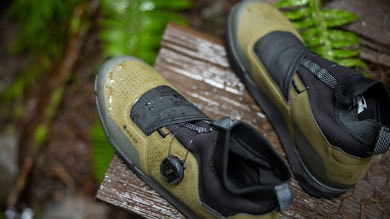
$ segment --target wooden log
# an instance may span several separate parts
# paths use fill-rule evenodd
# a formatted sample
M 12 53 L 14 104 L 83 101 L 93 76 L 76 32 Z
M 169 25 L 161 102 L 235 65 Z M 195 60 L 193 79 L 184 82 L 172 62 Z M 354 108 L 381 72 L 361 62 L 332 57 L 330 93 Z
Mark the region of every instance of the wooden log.
M 258 129 L 271 143 L 279 154 L 284 157 L 278 138 L 266 117 L 255 103 L 242 84 L 230 68 L 226 56 L 226 51 L 221 40 L 191 29 L 172 24 L 167 27 L 163 37 L 160 51 L 155 63 L 155 68 L 187 98 L 208 115 L 213 118 L 228 116 L 248 122 Z M 314 198 L 304 192 L 293 178 L 290 185 L 293 196 L 293 204 L 281 214 L 281 218 L 390 218 L 390 181 L 388 177 L 390 173 L 390 152 L 375 158 L 365 178 L 360 181 L 355 187 L 339 198 L 325 199 Z M 115 156 L 96 195 L 97 199 L 117 206 L 147 218 L 183 218 L 181 213 L 139 179 L 119 158 Z
M 353 12 L 360 17 L 358 21 L 345 26 L 344 28 L 350 31 L 354 32 L 360 36 L 361 48 L 360 57 L 371 62 L 383 65 L 390 67 L 390 5 L 388 0 L 340 0 L 336 1 L 330 1 L 325 7 L 341 9 Z

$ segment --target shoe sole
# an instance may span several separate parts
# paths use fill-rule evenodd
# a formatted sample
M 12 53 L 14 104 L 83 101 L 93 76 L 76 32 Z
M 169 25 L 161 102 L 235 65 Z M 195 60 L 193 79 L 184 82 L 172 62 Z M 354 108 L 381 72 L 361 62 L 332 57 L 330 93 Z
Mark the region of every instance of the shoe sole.
M 250 76 L 250 71 L 245 68 L 245 66 L 250 66 L 247 60 L 243 59 L 243 60 L 239 58 L 244 56 L 244 52 L 239 48 L 235 48 L 236 42 L 234 34 L 238 24 L 234 22 L 239 20 L 240 13 L 238 5 L 232 9 L 228 17 L 226 39 L 228 58 L 232 68 L 247 88 L 256 102 L 266 114 L 278 135 L 288 159 L 291 169 L 302 188 L 311 195 L 317 197 L 336 197 L 346 192 L 348 189 L 335 188 L 326 185 L 320 182 L 308 171 L 297 150 L 294 142 L 289 133 L 288 127 L 286 126 L 287 122 L 283 118 L 282 112 L 278 108 L 263 92 L 261 92 Z M 244 4 L 241 8 L 245 8 Z M 259 1 L 251 1 L 254 2 L 261 2 Z M 247 1 L 249 5 L 251 2 Z M 242 63 L 246 61 L 248 63 Z
M 104 92 L 97 89 L 100 83 L 104 83 L 107 74 L 116 66 L 120 63 L 127 60 L 134 60 L 139 61 L 145 63 L 141 60 L 137 59 L 133 57 L 117 57 L 119 58 L 112 59 L 105 63 L 101 69 L 95 80 L 95 99 L 98 113 L 101 123 L 106 135 L 114 150 L 129 168 L 131 170 L 145 183 L 154 190 L 165 199 L 169 202 L 176 208 L 185 216 L 188 218 L 195 219 L 199 217 L 196 214 L 182 202 L 174 196 L 168 191 L 152 179 L 146 175 L 143 171 L 139 169 L 129 157 L 125 155 L 124 151 L 118 146 L 111 135 L 110 135 L 101 109 L 105 109 L 103 108 L 98 97 L 105 94 L 99 94 L 99 92 Z M 136 148 L 131 144 L 126 146 Z

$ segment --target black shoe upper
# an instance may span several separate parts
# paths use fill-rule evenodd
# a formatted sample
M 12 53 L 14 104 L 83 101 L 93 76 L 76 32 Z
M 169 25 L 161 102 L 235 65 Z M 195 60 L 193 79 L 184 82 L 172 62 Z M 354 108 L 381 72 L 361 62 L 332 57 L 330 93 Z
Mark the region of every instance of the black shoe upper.
M 211 124 L 201 121 L 193 123 L 169 126 L 168 128 L 181 143 L 186 146 L 191 153 L 195 156 L 198 161 L 199 167 L 199 194 L 202 201 L 210 210 L 215 212 L 224 216 L 230 216 L 241 212 L 245 212 L 251 214 L 263 214 L 275 209 L 283 209 L 288 205 L 291 200 L 291 195 L 288 188 L 288 182 L 290 178 L 290 174 L 288 169 L 280 158 L 265 139 L 252 128 L 245 123 L 237 122 L 227 122 L 228 126 L 222 125 L 226 119 Z M 195 130 L 210 130 L 207 132 L 199 132 Z
M 203 205 L 216 215 L 226 217 L 241 213 L 260 215 L 271 212 L 276 209 L 281 210 L 287 207 L 292 199 L 288 186 L 291 175 L 287 167 L 268 142 L 257 130 L 245 123 L 232 120 L 228 118 L 215 121 L 205 115 L 172 88 L 164 86 L 159 86 L 143 94 L 133 106 L 129 116 L 145 134 L 149 135 L 156 131 L 164 138 L 176 139 L 196 158 L 198 165 L 199 196 Z M 173 186 L 180 184 L 186 175 L 186 157 L 178 158 L 168 150 L 167 157 L 160 166 L 160 173 L 162 178 Z M 163 127 L 167 127 L 169 134 L 163 131 Z
M 385 152 L 389 148 L 390 140 L 390 97 L 388 89 L 380 82 L 371 80 L 365 77 L 360 73 L 348 68 L 339 65 L 334 62 L 324 59 L 311 52 L 292 34 L 288 32 L 276 31 L 268 34 L 256 42 L 254 50 L 268 72 L 283 93 L 284 97 L 288 102 L 289 92 L 293 85 L 293 75 L 297 74 L 304 84 L 308 93 L 311 110 L 318 124 L 329 143 L 354 156 L 364 157 Z
M 388 148 L 390 143 L 390 96 L 388 90 L 382 83 L 365 78 L 362 74 L 351 69 L 340 66 L 333 62 L 324 59 L 312 53 L 307 53 L 301 63 L 301 67 L 296 72 L 307 87 L 312 110 L 318 124 L 331 144 L 337 146 L 341 146 L 341 149 L 347 153 L 360 157 L 367 157 L 373 154 L 377 154 L 385 152 Z M 311 63 L 315 63 L 316 67 L 312 67 Z

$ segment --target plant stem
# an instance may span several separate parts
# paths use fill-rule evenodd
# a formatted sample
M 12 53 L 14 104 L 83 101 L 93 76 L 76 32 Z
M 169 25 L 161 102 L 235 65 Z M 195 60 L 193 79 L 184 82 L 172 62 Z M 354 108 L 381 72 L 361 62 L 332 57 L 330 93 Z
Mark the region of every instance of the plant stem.
M 316 23 L 317 26 L 320 30 L 321 36 L 323 40 L 324 53 L 322 55 L 324 58 L 329 59 L 333 59 L 331 58 L 332 56 L 331 47 L 328 40 L 326 40 L 326 36 L 327 28 L 326 24 L 322 17 L 320 12 L 321 10 L 321 0 L 313 0 L 312 3 L 314 5 L 312 5 L 314 13 L 313 15 L 316 19 L 314 20 L 318 21 Z

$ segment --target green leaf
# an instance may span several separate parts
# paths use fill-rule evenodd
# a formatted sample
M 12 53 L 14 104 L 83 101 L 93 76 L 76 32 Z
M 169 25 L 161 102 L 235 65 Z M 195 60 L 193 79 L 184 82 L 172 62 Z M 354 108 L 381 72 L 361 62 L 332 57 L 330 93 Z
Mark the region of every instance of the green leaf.
M 191 8 L 192 4 L 191 1 L 187 0 L 171 0 L 167 1 L 161 0 L 145 0 L 141 2 L 139 8 L 141 11 L 160 10 L 185 10 Z
M 347 59 L 339 59 L 337 60 L 338 64 L 339 64 L 346 67 L 360 67 L 364 69 L 368 68 L 368 66 L 365 62 L 360 59 L 356 58 L 349 58 Z
M 306 46 L 310 48 L 311 47 L 315 47 L 323 45 L 324 41 L 324 39 L 320 37 L 316 37 L 314 36 L 308 39 L 305 39 L 305 42 Z
M 300 31 L 300 34 L 302 38 L 307 39 L 305 38 L 309 39 L 314 36 L 314 37 L 321 36 L 321 30 L 317 27 L 311 27 L 311 28 L 303 30 Z
M 350 48 L 357 47 L 359 46 L 359 42 L 355 42 L 350 40 L 343 40 L 345 39 L 341 40 L 329 41 L 329 46 L 330 44 L 331 48 L 337 49 Z
M 342 30 L 332 29 L 328 29 L 326 33 L 325 32 L 326 37 L 332 40 L 350 40 L 355 42 L 359 42 L 359 37 L 355 34 L 354 33 Z
M 315 25 L 316 21 L 314 19 L 310 18 L 308 19 L 300 20 L 296 21 L 292 21 L 292 22 L 296 29 L 302 29 L 309 28 Z
M 320 11 L 320 15 L 325 21 L 325 23 L 327 27 L 335 27 L 344 25 L 355 21 L 358 19 L 357 15 L 356 15 L 353 13 L 346 11 L 334 9 L 324 9 Z
M 306 17 L 310 16 L 310 15 L 312 12 L 313 11 L 308 8 L 301 8 L 291 11 L 286 11 L 284 14 L 288 19 L 293 21 L 295 20 L 304 19 Z
M 274 4 L 276 6 L 274 7 L 281 8 L 287 8 L 292 7 L 303 6 L 308 4 L 309 0 L 282 0 L 280 1 L 279 1 Z
M 347 58 L 359 55 L 360 51 L 358 50 L 343 50 L 335 49 L 331 51 L 331 57 L 335 58 L 336 59 Z

